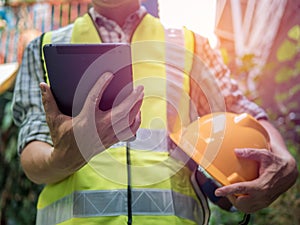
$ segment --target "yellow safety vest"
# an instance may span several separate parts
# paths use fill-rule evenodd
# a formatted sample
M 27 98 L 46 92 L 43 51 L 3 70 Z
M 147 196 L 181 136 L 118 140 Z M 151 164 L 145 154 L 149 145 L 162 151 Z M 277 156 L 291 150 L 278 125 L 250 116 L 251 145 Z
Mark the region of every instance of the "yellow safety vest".
M 137 133 L 137 139 L 131 143 L 120 142 L 96 156 L 85 166 L 61 182 L 45 186 L 38 199 L 37 225 L 43 225 L 60 224 L 65 225 L 76 224 L 89 224 L 122 225 L 128 224 L 128 215 L 132 214 L 132 224 L 143 225 L 208 224 L 209 211 L 205 197 L 195 191 L 190 180 L 191 172 L 183 162 L 170 156 L 168 132 L 173 129 L 181 123 L 185 124 L 189 123 L 189 73 L 192 67 L 193 35 L 189 30 L 165 30 L 159 20 L 147 14 L 139 24 L 131 39 L 134 85 L 142 84 L 145 88 L 145 97 L 142 107 L 142 124 Z M 42 46 L 48 43 L 101 43 L 101 40 L 90 16 L 86 14 L 76 20 L 74 24 L 63 30 L 59 30 L 46 33 L 43 38 Z M 62 39 L 58 32 L 66 32 L 70 32 L 66 39 Z M 174 107 L 180 109 L 179 116 L 174 112 Z M 130 159 L 127 156 L 130 148 Z M 130 160 L 130 169 L 128 165 L 128 160 Z M 179 121 L 179 117 L 184 119 Z

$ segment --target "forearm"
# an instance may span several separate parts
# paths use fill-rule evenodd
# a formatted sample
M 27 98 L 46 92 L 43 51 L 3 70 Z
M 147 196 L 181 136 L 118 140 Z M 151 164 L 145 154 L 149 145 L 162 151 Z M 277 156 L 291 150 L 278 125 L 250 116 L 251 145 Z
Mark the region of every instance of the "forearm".
M 269 135 L 270 139 L 271 148 L 274 153 L 277 154 L 282 155 L 280 156 L 290 158 L 294 159 L 289 152 L 281 135 L 277 129 L 267 120 L 263 119 L 260 119 L 259 121 L 262 126 L 266 129 Z
M 294 158 L 290 153 L 287 148 L 283 138 L 279 132 L 269 121 L 262 119 L 258 121 L 262 124 L 262 125 L 267 131 L 270 137 L 270 143 L 272 152 L 277 155 L 281 157 L 282 159 L 286 161 L 286 171 L 290 172 L 287 174 L 284 174 L 290 179 L 287 179 L 290 183 L 291 186 L 296 180 L 298 175 L 297 164 Z
M 26 146 L 22 152 L 21 157 L 21 164 L 25 173 L 29 179 L 35 183 L 40 184 L 48 184 L 55 183 L 69 176 L 75 172 L 75 169 L 65 168 L 55 163 L 51 160 L 51 156 L 53 151 L 53 147 L 46 143 L 38 141 L 33 141 Z

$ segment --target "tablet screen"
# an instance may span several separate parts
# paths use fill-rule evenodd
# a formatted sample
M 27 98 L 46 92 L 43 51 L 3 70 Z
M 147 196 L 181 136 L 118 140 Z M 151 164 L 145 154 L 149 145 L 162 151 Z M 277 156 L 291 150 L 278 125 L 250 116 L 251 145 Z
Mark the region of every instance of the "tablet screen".
M 89 92 L 100 76 L 106 72 L 112 72 L 114 77 L 104 92 L 100 102 L 99 108 L 104 111 L 111 109 L 114 105 L 118 105 L 125 97 L 129 95 L 132 90 L 132 73 L 131 52 L 130 45 L 125 43 L 115 44 L 108 44 L 49 44 L 44 46 L 43 51 L 51 89 L 58 106 L 62 113 L 71 116 L 76 116 L 81 110 L 87 97 Z

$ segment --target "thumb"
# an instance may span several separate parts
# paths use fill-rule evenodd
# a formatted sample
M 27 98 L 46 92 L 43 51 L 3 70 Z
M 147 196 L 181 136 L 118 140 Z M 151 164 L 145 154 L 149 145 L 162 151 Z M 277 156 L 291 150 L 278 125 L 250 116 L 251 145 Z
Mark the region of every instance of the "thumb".
M 43 83 L 40 83 L 40 88 L 42 95 L 42 100 L 44 108 L 46 115 L 46 117 L 51 117 L 51 116 L 55 117 L 60 114 L 61 114 L 60 110 L 59 110 L 57 105 L 50 88 L 45 82 L 41 82 Z

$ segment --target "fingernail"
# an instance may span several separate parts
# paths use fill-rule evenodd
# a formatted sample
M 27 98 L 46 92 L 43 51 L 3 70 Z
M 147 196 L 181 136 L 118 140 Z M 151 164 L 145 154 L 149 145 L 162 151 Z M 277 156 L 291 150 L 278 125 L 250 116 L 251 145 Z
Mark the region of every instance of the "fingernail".
M 237 148 L 233 150 L 235 151 L 235 153 L 239 155 L 244 154 L 245 149 Z
M 217 190 L 216 189 L 215 194 L 217 197 L 221 197 L 222 196 L 221 191 Z
M 136 88 L 136 92 L 140 92 L 143 91 L 144 87 L 143 86 L 139 86 Z
M 110 72 L 105 72 L 104 77 L 106 80 L 110 78 L 113 74 Z

